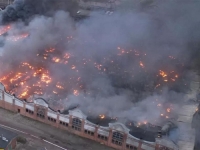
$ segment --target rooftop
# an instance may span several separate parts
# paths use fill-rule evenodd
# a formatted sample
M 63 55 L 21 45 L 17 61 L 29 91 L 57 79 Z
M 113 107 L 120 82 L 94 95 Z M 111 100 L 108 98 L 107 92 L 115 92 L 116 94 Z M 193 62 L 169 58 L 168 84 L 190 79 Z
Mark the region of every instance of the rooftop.
M 87 116 L 87 120 L 95 124 L 102 126 L 108 126 L 110 122 L 111 123 L 116 122 L 116 120 L 117 119 L 111 118 L 106 117 L 102 119 L 103 118 L 97 117 Z
M 70 110 L 73 110 L 77 108 L 79 106 L 73 106 L 69 107 L 69 108 L 62 111 L 61 114 L 68 115 Z
M 127 126 L 130 130 L 129 134 L 130 133 L 133 136 L 139 139 L 151 142 L 155 142 L 155 138 L 157 137 L 158 133 L 158 131 L 162 130 L 160 129 L 162 128 L 158 126 L 154 126 L 150 124 L 146 124 L 139 126 L 137 126 L 133 124 L 131 125 L 127 125 Z

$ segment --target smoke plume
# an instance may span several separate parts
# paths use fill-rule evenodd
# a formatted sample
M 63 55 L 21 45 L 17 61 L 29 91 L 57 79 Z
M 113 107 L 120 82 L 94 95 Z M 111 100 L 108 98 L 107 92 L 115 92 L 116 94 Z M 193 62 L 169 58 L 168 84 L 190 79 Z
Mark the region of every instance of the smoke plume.
M 50 78 L 45 77 L 51 81 L 40 83 L 42 87 L 39 91 L 49 96 L 45 97 L 55 100 L 61 100 L 67 108 L 73 105 L 78 105 L 85 112 L 91 115 L 97 116 L 103 114 L 114 117 L 125 118 L 129 120 L 142 121 L 159 122 L 160 118 L 175 118 L 178 106 L 184 103 L 186 94 L 189 90 L 189 85 L 192 78 L 190 75 L 193 67 L 190 62 L 199 47 L 191 46 L 191 44 L 198 44 L 200 38 L 198 33 L 200 29 L 199 23 L 200 19 L 198 15 L 200 12 L 199 8 L 200 2 L 196 1 L 175 0 L 161 1 L 153 1 L 150 3 L 144 3 L 127 1 L 123 3 L 116 9 L 112 15 L 107 15 L 100 11 L 91 12 L 90 16 L 83 20 L 75 21 L 75 11 L 79 5 L 70 1 L 65 1 L 66 5 L 61 8 L 57 1 L 35 0 L 15 0 L 14 4 L 6 8 L 1 14 L 1 25 L 10 25 L 10 30 L 5 34 L 0 37 L 1 43 L 1 70 L 0 75 L 5 76 L 10 73 L 19 71 L 28 76 L 18 78 L 12 82 L 5 80 L 0 80 L 4 83 L 6 81 L 7 89 L 18 95 L 23 89 L 21 82 L 31 87 L 27 89 L 29 96 L 35 92 L 35 88 L 38 78 L 32 76 L 33 72 L 21 66 L 23 62 L 27 62 L 36 68 L 41 68 Z M 18 38 L 13 41 L 12 37 L 18 35 L 23 35 L 25 34 L 29 35 L 25 38 Z M 47 54 L 47 50 L 54 48 L 53 52 Z M 58 83 L 60 87 L 60 91 L 55 87 Z M 166 111 L 167 107 L 171 109 Z

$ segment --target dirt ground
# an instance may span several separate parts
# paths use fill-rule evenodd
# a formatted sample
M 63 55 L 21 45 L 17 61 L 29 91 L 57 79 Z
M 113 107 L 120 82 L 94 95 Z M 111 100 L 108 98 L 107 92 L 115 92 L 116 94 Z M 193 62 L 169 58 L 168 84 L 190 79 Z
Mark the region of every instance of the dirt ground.
M 78 136 L 70 133 L 69 132 L 58 129 L 51 126 L 31 119 L 20 115 L 21 114 L 16 114 L 6 110 L 0 108 L 0 124 L 3 124 L 17 129 L 34 135 L 40 137 L 53 143 L 63 147 L 67 149 L 68 150 L 113 150 L 113 149 L 101 144 L 91 140 L 84 138 Z M 27 139 L 27 143 L 23 145 L 19 144 L 16 150 L 60 150 L 60 148 L 53 148 L 53 146 L 48 144 L 49 143 L 44 143 L 44 141 L 32 138 L 26 137 Z

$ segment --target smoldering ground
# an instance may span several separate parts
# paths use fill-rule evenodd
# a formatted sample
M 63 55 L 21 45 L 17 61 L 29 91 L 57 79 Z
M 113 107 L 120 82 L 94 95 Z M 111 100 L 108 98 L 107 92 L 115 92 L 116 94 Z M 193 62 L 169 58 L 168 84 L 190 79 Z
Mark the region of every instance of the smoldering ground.
M 65 89 L 58 94 L 64 99 L 67 108 L 71 105 L 79 105 L 84 112 L 92 112 L 93 115 L 104 114 L 121 118 L 140 121 L 144 119 L 150 121 L 158 121 L 162 113 L 166 111 L 166 107 L 158 107 L 157 104 L 166 105 L 170 102 L 174 107 L 174 114 L 178 111 L 176 106 L 184 103 L 185 95 L 189 90 L 189 84 L 192 77 L 189 76 L 192 67 L 190 63 L 192 57 L 198 48 L 190 49 L 191 43 L 199 43 L 199 23 L 200 19 L 198 18 L 200 2 L 194 1 L 154 1 L 149 5 L 135 5 L 134 9 L 125 10 L 128 5 L 125 4 L 111 15 L 104 15 L 101 11 L 95 12 L 91 12 L 90 17 L 79 22 L 75 22 L 68 12 L 64 10 L 60 11 L 58 6 L 55 10 L 52 3 L 45 1 L 40 1 L 16 0 L 12 6 L 8 6 L 1 14 L 1 24 L 10 24 L 11 28 L 5 36 L 1 37 L 3 42 L 1 64 L 1 74 L 4 75 L 11 71 L 14 72 L 19 70 L 19 65 L 23 62 L 27 62 L 35 66 L 41 66 L 47 70 L 52 78 L 52 82 L 48 86 L 44 86 L 43 92 L 53 96 L 52 92 L 55 87 L 55 83 L 59 81 L 64 84 Z M 67 65 L 51 62 L 53 56 L 48 55 L 47 60 L 43 60 L 43 51 L 50 47 L 55 47 L 56 51 L 55 56 L 59 57 L 66 53 L 71 53 Z M 8 37 L 20 33 L 29 33 L 27 38 L 14 42 L 7 39 Z M 167 82 L 159 75 L 160 69 L 168 73 Z M 29 85 L 32 85 L 38 80 L 30 78 L 25 82 Z M 73 96 L 72 92 L 77 89 L 79 92 L 79 96 Z M 173 81 L 175 74 L 179 74 L 177 80 Z M 67 37 L 74 37 L 68 41 Z M 155 88 L 158 84 L 160 88 Z M 157 6 L 155 7 L 146 7 L 148 6 Z M 21 72 L 27 72 L 22 69 Z M 57 95 L 52 97 L 56 99 Z

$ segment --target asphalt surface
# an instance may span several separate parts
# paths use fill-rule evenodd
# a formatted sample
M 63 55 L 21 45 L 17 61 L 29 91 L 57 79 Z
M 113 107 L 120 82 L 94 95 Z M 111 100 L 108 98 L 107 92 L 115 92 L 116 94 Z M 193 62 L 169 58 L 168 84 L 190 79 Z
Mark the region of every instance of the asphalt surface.
M 0 126 L 1 126 L 19 134 L 39 141 L 43 143 L 44 148 L 48 150 L 113 150 L 113 149 L 101 144 L 91 140 L 77 136 L 66 131 L 61 130 L 51 126 L 31 119 L 12 112 L 8 111 L 4 109 L 0 108 Z

